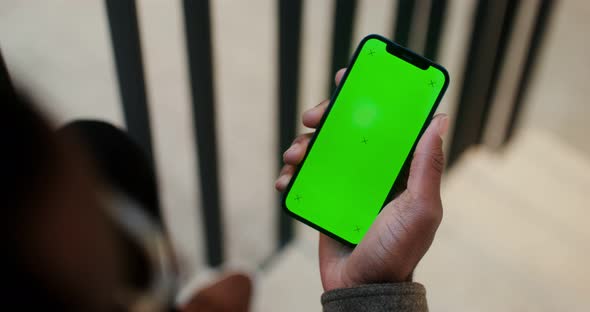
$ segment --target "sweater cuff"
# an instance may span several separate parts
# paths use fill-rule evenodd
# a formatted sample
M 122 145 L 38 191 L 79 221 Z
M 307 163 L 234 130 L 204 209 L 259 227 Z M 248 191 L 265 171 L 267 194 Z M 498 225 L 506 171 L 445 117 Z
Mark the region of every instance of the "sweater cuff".
M 407 282 L 407 283 L 375 284 L 362 285 L 357 287 L 332 290 L 324 293 L 321 298 L 322 305 L 325 312 L 371 311 L 384 311 L 423 312 L 428 311 L 425 287 L 418 283 Z

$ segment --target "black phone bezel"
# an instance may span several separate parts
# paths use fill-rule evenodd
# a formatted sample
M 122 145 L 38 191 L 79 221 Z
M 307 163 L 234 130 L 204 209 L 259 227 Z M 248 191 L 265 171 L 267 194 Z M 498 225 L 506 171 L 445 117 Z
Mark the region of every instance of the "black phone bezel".
M 309 153 L 329 114 L 340 91 L 346 82 L 350 70 L 354 65 L 365 43 L 371 39 L 376 39 L 386 43 L 386 51 L 391 54 L 421 69 L 425 70 L 431 66 L 441 71 L 445 77 L 445 81 L 441 90 L 413 145 L 405 159 L 402 168 L 408 166 L 417 145 L 424 132 L 430 123 L 436 110 L 446 91 L 450 82 L 450 77 L 446 69 L 442 66 L 420 55 L 377 34 L 370 34 L 363 38 L 357 47 L 338 86 L 333 93 L 327 108 L 310 140 L 308 147 L 300 164 L 296 169 L 286 189 L 281 196 L 281 202 L 282 210 L 295 219 L 350 247 L 354 248 L 357 244 L 350 242 L 343 238 L 337 235 L 291 211 L 287 206 L 286 201 L 288 195 L 291 190 L 292 186 L 298 175 L 302 166 L 306 160 Z M 401 175 L 400 172 L 393 183 L 380 211 L 394 196 L 394 187 Z

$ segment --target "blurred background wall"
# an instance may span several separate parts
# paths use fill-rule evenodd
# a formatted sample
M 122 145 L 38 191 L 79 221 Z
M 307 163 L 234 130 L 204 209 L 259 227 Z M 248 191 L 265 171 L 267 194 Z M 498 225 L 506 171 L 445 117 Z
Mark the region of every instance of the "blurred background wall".
M 590 281 L 588 213 L 590 178 L 590 127 L 586 120 L 589 110 L 584 93 L 590 66 L 590 43 L 583 39 L 590 28 L 590 3 L 583 1 L 368 0 L 274 1 L 270 0 L 160 1 L 62 1 L 2 0 L 0 4 L 0 47 L 10 73 L 18 85 L 32 92 L 57 126 L 77 118 L 103 119 L 128 129 L 153 156 L 159 178 L 165 221 L 183 265 L 184 290 L 179 299 L 226 268 L 240 268 L 257 276 L 255 310 L 268 311 L 279 302 L 287 310 L 319 309 L 320 286 L 317 265 L 317 232 L 282 217 L 273 185 L 282 149 L 296 133 L 308 131 L 299 125 L 299 113 L 329 97 L 334 70 L 345 65 L 357 42 L 368 33 L 380 33 L 437 61 L 448 69 L 453 79 L 439 111 L 449 114 L 454 123 L 445 144 L 450 167 L 443 186 L 445 219 L 431 251 L 417 269 L 416 280 L 427 285 L 431 310 L 559 310 L 584 311 L 590 304 L 587 293 Z

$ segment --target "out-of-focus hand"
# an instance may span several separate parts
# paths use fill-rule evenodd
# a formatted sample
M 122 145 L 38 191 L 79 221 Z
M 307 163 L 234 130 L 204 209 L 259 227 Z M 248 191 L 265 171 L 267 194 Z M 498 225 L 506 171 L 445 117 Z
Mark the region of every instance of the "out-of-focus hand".
M 413 155 L 406 189 L 398 196 L 384 207 L 378 217 L 357 247 L 352 249 L 320 233 L 319 248 L 319 258 L 321 277 L 324 290 L 357 286 L 362 284 L 399 282 L 410 281 L 414 269 L 429 248 L 442 218 L 442 205 L 440 195 L 440 185 L 444 162 L 442 147 L 442 138 L 448 127 L 448 118 L 444 115 L 436 115 L 421 138 Z M 312 133 L 297 136 L 290 148 L 282 155 L 285 163 L 275 184 L 278 191 L 284 191 L 293 175 L 295 168 L 302 161 Z M 330 101 L 326 100 L 303 114 L 303 125 L 312 128 L 317 127 Z M 345 70 L 341 69 L 336 75 L 336 85 L 340 82 Z

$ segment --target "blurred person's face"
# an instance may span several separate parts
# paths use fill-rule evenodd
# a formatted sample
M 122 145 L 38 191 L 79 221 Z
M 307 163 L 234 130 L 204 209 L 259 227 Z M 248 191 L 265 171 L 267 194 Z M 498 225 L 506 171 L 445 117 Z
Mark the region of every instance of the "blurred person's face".
M 57 142 L 57 161 L 44 177 L 44 184 L 39 192 L 31 202 L 33 212 L 26 215 L 21 235 L 24 239 L 24 253 L 28 266 L 54 289 L 58 291 L 58 295 L 66 298 L 76 305 L 80 305 L 89 310 L 107 310 L 113 301 L 113 293 L 122 282 L 121 277 L 122 265 L 118 253 L 119 246 L 97 194 L 99 187 L 89 163 L 75 146 L 66 142 Z

